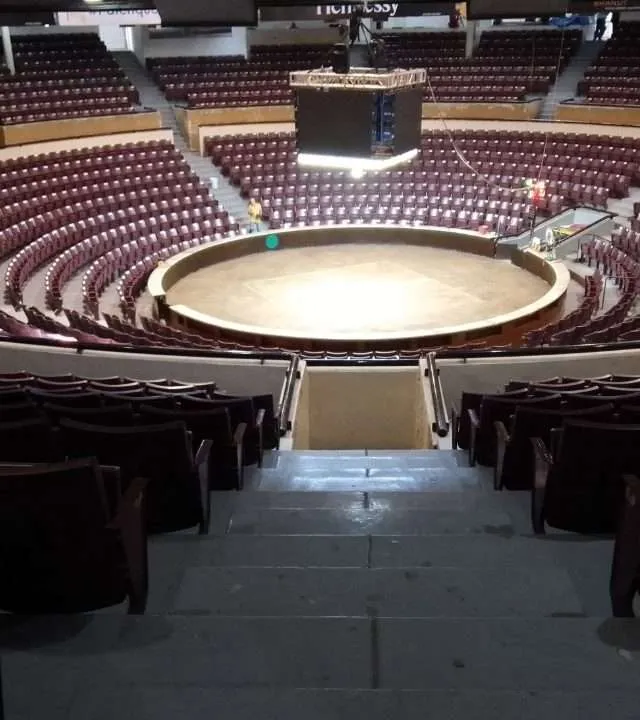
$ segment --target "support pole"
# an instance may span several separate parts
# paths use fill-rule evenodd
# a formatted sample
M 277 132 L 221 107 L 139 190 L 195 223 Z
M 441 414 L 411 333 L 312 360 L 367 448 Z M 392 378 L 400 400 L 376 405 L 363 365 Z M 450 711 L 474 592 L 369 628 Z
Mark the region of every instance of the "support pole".
M 3 25 L 2 30 L 2 43 L 5 60 L 11 74 L 15 76 L 15 64 L 13 52 L 11 36 L 9 27 Z

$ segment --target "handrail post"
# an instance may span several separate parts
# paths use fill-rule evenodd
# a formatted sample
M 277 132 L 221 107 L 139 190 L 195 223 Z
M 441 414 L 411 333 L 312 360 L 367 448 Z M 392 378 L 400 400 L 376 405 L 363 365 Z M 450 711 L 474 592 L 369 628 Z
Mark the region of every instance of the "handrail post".
M 283 387 L 278 405 L 278 430 L 281 437 L 289 430 L 288 418 L 290 411 L 294 387 L 298 369 L 299 359 L 299 355 L 293 355 L 289 367 Z
M 435 414 L 435 419 L 432 425 L 432 431 L 437 433 L 439 437 L 444 437 L 448 434 L 450 425 L 443 391 L 439 376 L 439 372 L 435 363 L 436 353 L 432 351 L 427 354 L 426 362 L 430 388 L 434 406 Z

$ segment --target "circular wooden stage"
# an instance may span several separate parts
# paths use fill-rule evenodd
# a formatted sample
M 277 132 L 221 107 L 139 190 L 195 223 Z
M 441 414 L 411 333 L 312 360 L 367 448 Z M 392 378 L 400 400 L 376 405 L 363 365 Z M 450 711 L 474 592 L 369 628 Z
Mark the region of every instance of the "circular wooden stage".
M 413 341 L 439 343 L 443 337 L 458 342 L 530 317 L 559 301 L 568 285 L 568 275 L 529 253 L 519 253 L 511 259 L 493 259 L 493 243 L 475 233 L 396 227 L 333 226 L 328 228 L 308 228 L 278 232 L 278 246 L 270 250 L 264 236 L 248 236 L 203 246 L 179 255 L 154 273 L 148 287 L 173 320 L 236 341 L 287 347 L 389 347 Z

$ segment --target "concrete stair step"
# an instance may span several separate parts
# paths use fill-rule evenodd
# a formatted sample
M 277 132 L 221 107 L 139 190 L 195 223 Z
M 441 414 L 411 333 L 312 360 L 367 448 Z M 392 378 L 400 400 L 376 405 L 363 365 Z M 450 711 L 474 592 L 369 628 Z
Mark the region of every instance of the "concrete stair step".
M 346 493 L 355 492 L 371 493 L 382 492 L 392 492 L 410 497 L 420 493 L 439 492 L 446 490 L 460 493 L 481 488 L 488 485 L 488 481 L 480 481 L 475 473 L 462 469 L 456 472 L 446 469 L 433 469 L 423 472 L 414 470 L 377 472 L 373 471 L 369 474 L 360 470 L 346 471 L 292 472 L 263 471 L 257 479 L 252 475 L 245 481 L 248 487 L 255 490 L 255 495 L 267 492 L 292 490 L 303 493 L 322 492 Z
M 119 713 L 101 714 L 121 692 L 127 692 L 141 714 L 138 693 L 146 688 L 182 689 L 277 690 L 305 688 L 425 690 L 506 693 L 582 693 L 592 690 L 595 703 L 600 693 L 617 692 L 622 699 L 633 692 L 635 716 L 615 714 L 616 719 L 637 717 L 638 668 L 632 650 L 637 650 L 638 630 L 627 623 L 580 617 L 387 619 L 339 618 L 257 618 L 174 615 L 131 617 L 114 614 L 95 614 L 79 623 L 77 617 L 36 618 L 26 626 L 24 621 L 3 633 L 3 671 L 6 694 L 12 698 L 28 689 L 41 702 L 55 699 L 51 707 L 72 703 L 86 714 L 68 714 L 63 717 L 105 718 L 128 717 Z M 39 626 L 57 641 L 53 649 L 31 645 L 31 652 L 24 652 Z M 448 716 L 484 719 L 487 715 Z M 38 693 L 34 693 L 33 677 L 38 677 Z M 583 717 L 604 717 L 587 712 Z
M 610 715 L 618 720 L 635 720 L 633 708 L 636 698 L 632 690 L 595 692 L 586 688 L 570 692 L 515 690 L 484 690 L 466 689 L 458 683 L 455 688 L 420 690 L 341 689 L 230 688 L 190 687 L 166 688 L 149 685 L 134 689 L 124 684 L 113 693 L 100 692 L 94 697 L 84 688 L 69 720 L 90 717 L 94 720 L 111 720 L 114 716 L 124 720 L 172 720 L 177 717 L 187 717 L 191 720 L 209 720 L 213 715 L 218 720 L 253 720 L 257 717 L 269 720 L 341 720 L 348 718 L 423 720 L 428 717 L 456 720 L 485 720 L 489 718 L 517 718 L 521 720 L 538 720 L 542 717 L 552 720 L 582 720 Z
M 281 469 L 301 471 L 319 471 L 329 469 L 382 469 L 431 468 L 442 467 L 455 468 L 466 464 L 465 455 L 456 451 L 436 450 L 396 451 L 373 451 L 280 451 L 269 454 L 263 461 L 263 469 Z
M 180 614 L 207 614 L 231 617 L 367 617 L 374 613 L 377 617 L 427 618 L 438 617 L 542 617 L 583 615 L 583 608 L 566 571 L 561 568 L 539 566 L 533 573 L 529 567 L 510 565 L 497 567 L 364 568 L 211 567 L 207 566 L 191 567 L 186 570 L 172 612 Z
M 425 535 L 494 533 L 512 536 L 515 530 L 509 511 L 479 506 L 471 514 L 455 509 L 399 508 L 387 514 L 382 508 L 365 509 L 358 507 L 352 509 L 310 508 L 280 508 L 276 509 L 242 508 L 233 513 L 227 529 L 229 534 L 256 535 Z
M 219 498 L 219 493 L 213 497 L 218 507 L 228 502 L 227 506 L 231 512 L 254 509 L 269 510 L 312 509 L 326 510 L 332 509 L 352 515 L 360 510 L 375 512 L 383 510 L 390 513 L 396 510 L 413 509 L 458 509 L 462 511 L 470 511 L 482 504 L 496 506 L 496 499 L 491 492 L 462 493 L 457 486 L 449 487 L 445 486 L 431 488 L 426 492 L 418 492 L 404 493 L 381 491 L 332 492 L 324 491 L 286 491 L 234 492 L 226 493 L 224 498 Z
M 425 568 L 440 567 L 483 568 L 506 567 L 522 564 L 522 558 L 526 556 L 528 568 L 552 564 L 566 565 L 567 555 L 566 545 L 543 541 L 530 535 L 516 534 L 506 528 L 486 528 L 485 532 L 468 535 L 324 535 L 246 535 L 236 534 L 210 535 L 198 542 L 190 561 L 192 567 L 258 567 L 325 568 L 329 567 L 374 568 Z M 153 579 L 159 562 L 183 566 L 182 552 L 190 542 L 185 535 L 154 539 L 150 546 Z M 576 554 L 589 552 L 605 560 L 611 554 L 612 540 L 603 538 L 577 550 Z

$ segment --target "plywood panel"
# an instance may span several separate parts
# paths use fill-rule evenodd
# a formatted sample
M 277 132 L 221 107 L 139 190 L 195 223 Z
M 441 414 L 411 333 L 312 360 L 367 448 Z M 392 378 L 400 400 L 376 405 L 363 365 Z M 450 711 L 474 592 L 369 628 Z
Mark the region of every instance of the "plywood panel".
M 55 140 L 103 135 L 117 133 L 160 129 L 162 125 L 161 117 L 158 111 L 86 118 L 67 119 L 55 121 L 37 122 L 2 126 L 2 147 Z
M 536 117 L 540 106 L 540 100 L 520 103 L 422 103 L 422 118 L 442 118 L 477 119 L 528 120 Z
M 173 142 L 174 136 L 171 130 L 162 129 L 160 130 L 149 130 L 137 132 L 128 132 L 52 141 L 39 142 L 22 145 L 15 145 L 0 149 L 0 160 L 3 160 L 44 153 L 70 151 L 83 148 L 104 146 L 109 144 L 147 142 L 166 140 Z
M 200 135 L 199 131 L 200 125 L 219 125 L 276 123 L 281 122 L 292 122 L 294 118 L 294 108 L 290 105 L 275 105 L 271 106 L 262 106 L 196 109 L 186 111 L 186 125 L 190 148 L 195 151 L 199 150 Z
M 573 104 L 560 104 L 557 108 L 554 116 L 554 120 L 559 121 L 575 121 L 583 123 L 587 123 L 613 125 L 632 126 L 636 127 L 640 126 L 640 107 L 629 107 L 611 106 L 591 105 L 585 104 L 583 105 Z
M 385 368 L 371 369 L 365 373 L 353 368 L 309 368 L 309 449 L 414 449 L 416 436 L 416 423 L 419 400 L 418 367 L 405 368 Z

